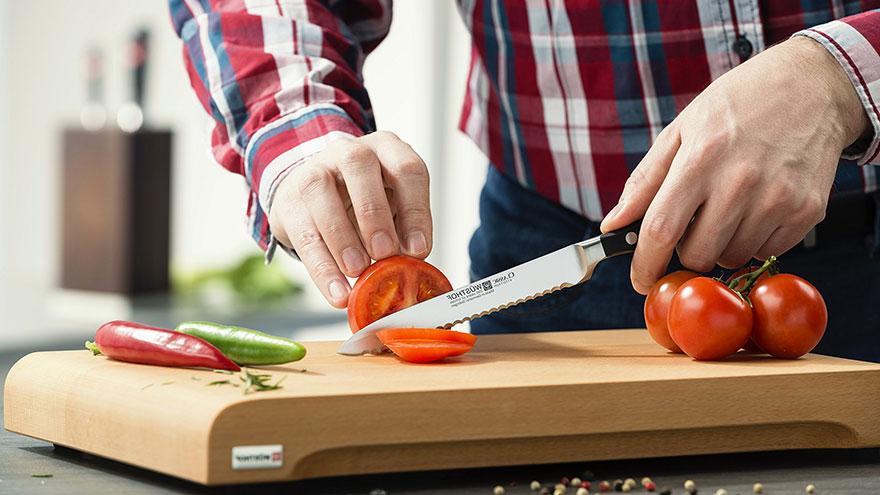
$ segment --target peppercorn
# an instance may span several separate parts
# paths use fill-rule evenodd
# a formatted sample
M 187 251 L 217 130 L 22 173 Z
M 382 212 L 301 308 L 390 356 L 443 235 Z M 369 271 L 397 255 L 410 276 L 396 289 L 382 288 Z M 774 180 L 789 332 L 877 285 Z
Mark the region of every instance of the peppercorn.
M 666 488 L 657 495 L 672 495 L 672 490 L 668 488 Z
M 653 492 L 656 488 L 656 486 L 654 482 L 649 480 L 644 486 L 645 486 L 646 491 L 651 492 Z
M 533 491 L 539 491 L 541 488 L 541 483 L 536 480 L 533 480 L 530 485 L 530 489 Z
M 615 491 L 621 492 L 622 490 L 623 485 L 623 481 L 619 479 L 618 479 L 614 481 L 612 485 Z
M 565 491 L 564 490 L 556 489 L 553 493 L 553 495 L 565 495 Z
M 581 478 L 582 480 L 591 481 L 593 481 L 595 477 L 594 473 L 590 470 L 586 470 L 582 472 Z
M 812 484 L 808 484 L 805 490 L 807 494 L 814 494 L 816 491 L 816 487 Z
M 387 495 L 387 493 L 384 489 L 378 488 L 377 489 L 373 489 L 370 493 L 370 495 Z
M 690 495 L 697 495 L 698 493 L 698 489 L 696 488 L 694 488 L 686 491 Z
M 581 486 L 582 487 L 588 490 L 591 488 L 591 482 L 589 481 L 582 481 Z
M 695 482 L 692 480 L 686 480 L 684 484 L 684 488 L 689 491 L 695 488 Z
M 632 489 L 631 485 L 624 483 L 622 486 L 622 492 L 630 492 Z
M 582 482 L 580 478 L 576 477 L 575 477 L 570 480 L 570 486 L 574 487 L 578 487 L 580 486 Z
M 581 487 L 577 489 L 576 495 L 589 495 L 589 491 L 586 489 L 582 487 Z
M 542 487 L 540 490 L 539 495 L 550 495 L 551 493 L 551 492 L 550 488 L 546 487 Z
M 569 478 L 564 476 L 563 476 L 560 481 L 560 483 L 567 486 L 569 483 Z
M 632 478 L 627 478 L 624 482 L 625 484 L 629 484 L 633 488 L 637 486 L 635 480 Z
M 607 480 L 603 480 L 599 485 L 599 488 L 601 492 L 607 492 L 611 489 L 611 485 Z
M 763 485 L 760 483 L 755 483 L 753 487 L 753 492 L 757 494 L 763 493 Z
M 719 488 L 716 492 L 715 495 L 728 495 L 728 494 L 727 490 L 723 488 Z
M 561 490 L 564 494 L 566 490 L 566 485 L 561 483 L 557 483 L 554 488 L 555 491 L 559 491 Z
M 503 487 L 499 485 L 497 487 L 496 485 L 493 491 L 494 495 L 504 495 L 505 491 L 504 487 Z
M 651 481 L 651 478 L 646 476 L 641 479 L 641 485 L 644 486 L 649 482 Z

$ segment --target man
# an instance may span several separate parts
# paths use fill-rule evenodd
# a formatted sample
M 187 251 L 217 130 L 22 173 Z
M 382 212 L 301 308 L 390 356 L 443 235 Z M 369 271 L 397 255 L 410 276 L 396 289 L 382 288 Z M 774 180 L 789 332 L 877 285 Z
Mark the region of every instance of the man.
M 579 240 L 604 232 L 645 218 L 633 260 L 614 259 L 601 263 L 591 282 L 473 322 L 474 333 L 642 326 L 641 307 L 644 295 L 672 264 L 703 272 L 785 253 L 783 268 L 806 277 L 822 291 L 829 305 L 830 329 L 819 351 L 880 361 L 880 340 L 876 336 L 877 311 L 869 297 L 880 289 L 880 265 L 872 225 L 880 124 L 880 12 L 859 12 L 880 6 L 880 1 L 597 0 L 576 2 L 524 0 L 513 2 L 466 0 L 459 7 L 473 38 L 471 71 L 460 127 L 479 144 L 492 164 L 481 199 L 481 225 L 471 241 L 472 277 L 479 278 Z M 383 1 L 278 2 L 170 0 L 171 11 L 195 92 L 218 123 L 213 136 L 214 155 L 223 166 L 246 176 L 252 191 L 248 211 L 253 236 L 270 256 L 277 243 L 296 252 L 331 305 L 344 308 L 350 288 L 345 276 L 357 277 L 372 261 L 400 252 L 423 259 L 432 248 L 427 169 L 418 154 L 394 135 L 376 131 L 360 72 L 364 57 L 386 35 L 391 7 Z M 813 230 L 826 214 L 838 219 Z

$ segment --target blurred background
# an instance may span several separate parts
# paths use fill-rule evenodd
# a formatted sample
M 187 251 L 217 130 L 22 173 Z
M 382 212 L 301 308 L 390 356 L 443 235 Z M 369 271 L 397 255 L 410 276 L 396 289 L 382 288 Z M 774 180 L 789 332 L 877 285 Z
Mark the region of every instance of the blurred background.
M 188 319 L 203 319 L 247 326 L 304 340 L 342 339 L 348 334 L 345 312 L 330 308 L 311 284 L 302 266 L 280 253 L 268 269 L 254 261 L 262 256 L 243 224 L 246 193 L 244 179 L 215 164 L 209 153 L 210 121 L 195 99 L 183 66 L 181 42 L 174 34 L 165 1 L 121 2 L 110 0 L 0 0 L 0 345 L 0 350 L 48 347 L 88 338 L 103 321 L 128 318 L 163 327 Z M 391 33 L 367 60 L 364 73 L 379 129 L 394 131 L 420 153 L 430 168 L 435 229 L 434 251 L 428 260 L 443 270 L 455 287 L 468 281 L 467 241 L 477 224 L 477 199 L 486 169 L 485 157 L 456 128 L 466 81 L 470 41 L 453 3 L 419 0 L 395 3 Z M 125 276 L 114 288 L 96 288 L 93 278 L 121 263 L 144 268 L 143 253 L 162 244 L 161 233 L 156 238 L 149 211 L 160 211 L 168 205 L 168 265 L 171 290 L 136 290 Z M 142 170 L 167 170 L 170 187 L 162 180 L 140 180 L 128 184 L 132 189 L 106 197 L 97 191 L 115 179 L 126 185 L 124 170 Z M 137 124 L 134 62 L 144 61 L 140 131 L 125 133 L 119 128 Z M 140 58 L 132 44 L 142 31 L 147 34 Z M 147 218 L 127 231 L 124 218 Z M 119 214 L 128 207 L 141 213 Z M 96 257 L 102 269 L 90 268 Z M 82 124 L 101 128 L 86 132 Z

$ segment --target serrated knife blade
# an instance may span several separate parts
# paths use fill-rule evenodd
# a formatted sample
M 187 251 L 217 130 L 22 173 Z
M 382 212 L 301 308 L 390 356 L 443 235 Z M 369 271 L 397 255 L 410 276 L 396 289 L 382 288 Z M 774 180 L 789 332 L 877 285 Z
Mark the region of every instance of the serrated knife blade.
M 378 330 L 407 327 L 428 328 L 447 328 L 580 283 L 589 280 L 597 264 L 604 259 L 617 255 L 633 251 L 637 242 L 641 220 L 622 229 L 579 242 L 482 279 L 384 317 L 361 329 L 340 346 L 337 353 L 351 355 L 382 352 L 383 345 L 376 335 Z

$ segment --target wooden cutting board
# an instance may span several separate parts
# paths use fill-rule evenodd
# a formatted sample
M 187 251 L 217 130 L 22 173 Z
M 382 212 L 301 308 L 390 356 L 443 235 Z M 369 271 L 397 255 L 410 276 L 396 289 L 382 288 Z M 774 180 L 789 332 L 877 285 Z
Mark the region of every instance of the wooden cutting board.
M 212 381 L 239 377 L 198 370 L 130 364 L 90 355 L 87 351 L 39 352 L 24 357 L 10 370 L 5 387 L 5 427 L 11 431 L 208 485 L 297 479 L 352 474 L 762 450 L 880 446 L 880 365 L 813 355 L 794 360 L 779 360 L 760 355 L 740 354 L 718 362 L 698 362 L 666 351 L 652 342 L 644 329 L 482 336 L 471 354 L 439 363 L 418 365 L 403 362 L 391 355 L 350 357 L 334 353 L 340 342 L 308 342 L 308 356 L 300 363 L 262 368 L 276 379 L 286 376 L 282 389 L 243 395 L 241 387 L 206 385 Z

